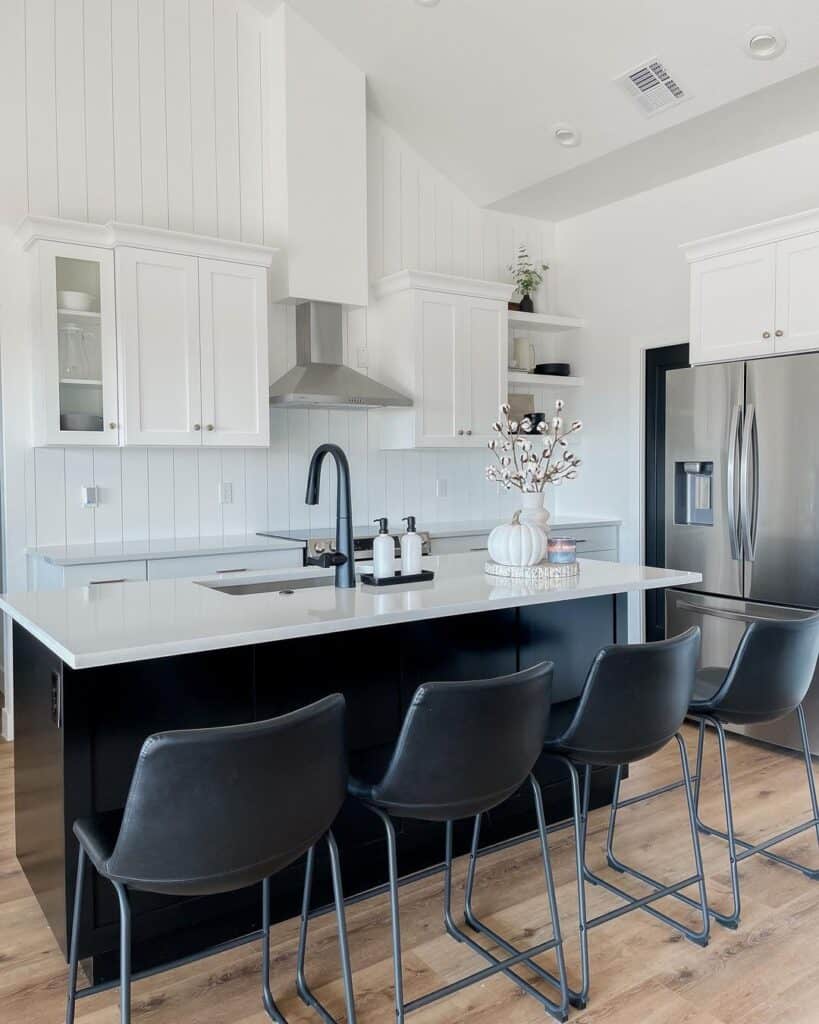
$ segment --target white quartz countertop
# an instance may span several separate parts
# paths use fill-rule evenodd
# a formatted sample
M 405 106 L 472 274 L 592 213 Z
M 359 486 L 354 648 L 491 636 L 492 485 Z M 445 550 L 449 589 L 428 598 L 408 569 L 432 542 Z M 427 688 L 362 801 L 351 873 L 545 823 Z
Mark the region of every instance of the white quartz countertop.
M 200 538 L 167 538 L 61 546 L 34 546 L 27 548 L 27 554 L 59 566 L 102 564 L 113 562 L 229 554 L 300 549 L 305 545 L 300 541 L 250 535 L 204 536 Z M 488 521 L 467 521 L 434 523 L 418 527 L 429 533 L 432 538 L 439 538 L 488 534 L 498 524 L 498 520 Z M 587 516 L 554 516 L 551 521 L 551 528 L 561 530 L 597 526 L 619 526 L 621 521 L 616 519 Z M 334 528 L 328 528 L 327 534 L 332 535 Z
M 700 574 L 582 559 L 580 575 L 569 581 L 542 582 L 512 581 L 484 574 L 485 555 L 479 552 L 425 558 L 425 566 L 437 574 L 432 582 L 380 589 L 359 585 L 353 590 L 337 590 L 332 584 L 332 574 L 312 568 L 243 574 L 242 583 L 324 577 L 329 585 L 283 593 L 277 591 L 233 596 L 188 579 L 133 581 L 62 590 L 26 592 L 0 596 L 0 607 L 72 668 L 78 669 L 386 625 L 395 623 L 689 584 L 701 581 Z M 366 657 L 364 646 L 357 656 Z

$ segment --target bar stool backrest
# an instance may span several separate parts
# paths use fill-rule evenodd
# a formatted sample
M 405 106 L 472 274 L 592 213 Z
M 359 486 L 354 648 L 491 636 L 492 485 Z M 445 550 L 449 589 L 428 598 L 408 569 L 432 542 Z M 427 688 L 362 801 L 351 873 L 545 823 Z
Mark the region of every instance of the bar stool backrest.
M 625 764 L 650 756 L 665 745 L 682 726 L 693 691 L 700 641 L 699 627 L 692 627 L 680 636 L 655 643 L 605 646 L 597 655 L 589 671 L 576 713 L 560 741 L 561 746 L 570 748 L 577 759 L 594 765 Z
M 819 613 L 799 619 L 753 621 L 747 626 L 721 687 L 709 702 L 716 714 L 721 708 L 733 718 L 749 722 L 774 720 L 794 711 L 804 700 L 813 678 L 819 655 Z
M 525 671 L 498 678 L 456 682 L 429 682 L 416 689 L 386 774 L 372 792 L 375 801 L 390 805 L 396 814 L 435 821 L 455 820 L 477 814 L 503 802 L 525 782 L 543 748 L 550 715 L 553 664 L 544 662 Z
M 116 845 L 106 867 L 111 877 L 135 889 L 161 893 L 202 895 L 233 890 L 257 883 L 296 860 L 328 830 L 345 798 L 347 767 L 344 727 L 345 701 L 337 693 L 291 713 L 257 723 L 155 734 L 145 740 L 134 772 Z

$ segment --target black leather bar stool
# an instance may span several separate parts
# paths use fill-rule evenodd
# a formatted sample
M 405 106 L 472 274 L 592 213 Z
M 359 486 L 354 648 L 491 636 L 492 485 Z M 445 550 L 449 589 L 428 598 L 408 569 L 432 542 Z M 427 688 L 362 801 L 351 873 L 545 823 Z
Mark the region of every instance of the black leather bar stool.
M 80 845 L 71 940 L 66 1023 L 73 1023 L 76 1000 L 108 986 L 94 986 L 76 991 L 79 943 L 86 860 L 116 888 L 120 911 L 120 1015 L 122 1024 L 130 1023 L 131 943 L 130 890 L 186 896 L 213 895 L 263 883 L 262 933 L 262 996 L 267 1015 L 278 1024 L 287 1024 L 272 997 L 270 986 L 270 877 L 308 853 L 298 955 L 297 987 L 301 998 L 329 1024 L 334 1020 L 307 987 L 304 968 L 315 846 L 324 836 L 329 849 L 348 1022 L 355 1022 L 355 1016 L 338 853 L 330 828 L 345 798 L 347 774 L 343 696 L 336 694 L 281 717 L 245 725 L 159 733 L 146 739 L 136 765 L 124 811 L 78 820 L 73 827 Z
M 556 721 L 544 749 L 561 760 L 569 772 L 572 788 L 582 977 L 580 989 L 569 991 L 571 1004 L 583 1008 L 588 1000 L 590 974 L 588 944 L 588 931 L 636 909 L 642 909 L 700 945 L 708 944 L 709 924 L 703 869 L 696 825 L 694 797 L 684 742 L 679 732 L 692 696 L 701 633 L 696 627 L 673 639 L 649 644 L 607 646 L 600 651 L 591 666 L 580 697 L 563 721 Z M 619 781 L 621 766 L 650 757 L 674 738 L 678 745 L 686 794 L 695 872 L 677 883 L 664 884 L 640 875 L 655 891 L 638 899 L 588 869 L 585 853 L 592 767 L 617 765 Z M 696 931 L 652 906 L 654 902 L 695 884 L 699 887 L 702 927 Z M 587 880 L 624 900 L 624 905 L 590 919 L 587 915 L 585 887 Z M 579 769 L 583 769 L 582 792 Z
M 797 869 L 813 879 L 819 878 L 819 871 L 771 851 L 771 847 L 812 828 L 819 838 L 819 811 L 803 702 L 812 681 L 819 655 L 819 613 L 799 619 L 755 619 L 748 624 L 729 668 L 708 667 L 698 670 L 694 696 L 687 712 L 700 723 L 695 775 L 695 806 L 699 831 L 726 841 L 729 853 L 733 907 L 728 915 L 710 908 L 711 915 L 723 926 L 738 928 L 741 907 L 738 863 L 757 853 L 779 864 Z M 811 819 L 761 842 L 752 844 L 736 836 L 733 821 L 733 809 L 724 724 L 750 725 L 772 722 L 793 713 L 798 717 L 812 814 Z M 714 728 L 718 745 L 726 823 L 726 832 L 707 826 L 699 818 L 699 805 L 705 732 L 708 724 Z M 610 864 L 621 870 L 634 872 L 616 859 L 613 853 L 614 818 L 609 831 L 608 855 Z M 655 790 L 622 802 L 620 806 L 645 800 L 659 792 Z M 666 791 L 681 784 L 675 783 L 662 789 Z
M 403 1024 L 407 1014 L 501 972 L 536 999 L 559 1021 L 567 1018 L 568 996 L 559 923 L 540 788 L 531 773 L 543 746 L 551 708 L 552 665 L 544 663 L 525 671 L 500 678 L 461 682 L 429 682 L 417 688 L 385 771 L 375 764 L 369 772 L 350 779 L 350 791 L 383 821 L 387 837 L 396 1019 Z M 451 880 L 454 820 L 477 816 L 504 802 L 528 782 L 533 796 L 554 938 L 522 951 L 506 943 L 510 955 L 501 961 L 456 925 L 451 908 Z M 398 817 L 445 824 L 444 921 L 447 932 L 490 963 L 486 968 L 410 1001 L 404 1002 L 399 913 L 397 844 L 394 822 Z M 530 967 L 558 987 L 559 1001 L 548 998 L 512 971 L 513 966 Z M 532 958 L 552 949 L 556 950 L 559 978 L 553 978 L 535 964 Z

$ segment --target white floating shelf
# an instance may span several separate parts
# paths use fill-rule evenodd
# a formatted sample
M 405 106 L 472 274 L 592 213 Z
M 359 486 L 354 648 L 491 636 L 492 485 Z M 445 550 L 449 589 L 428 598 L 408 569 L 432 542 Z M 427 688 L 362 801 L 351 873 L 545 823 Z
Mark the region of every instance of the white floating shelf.
M 60 385 L 76 385 L 98 387 L 102 387 L 102 380 L 94 379 L 72 378 L 60 378 Z
M 585 321 L 581 318 L 549 314 L 529 313 L 510 310 L 508 314 L 509 324 L 520 329 L 547 332 L 559 332 L 577 329 L 585 326 Z
M 61 317 L 73 319 L 90 320 L 101 320 L 101 313 L 96 311 L 87 311 L 59 308 L 57 312 Z
M 509 370 L 508 375 L 508 382 L 510 386 L 522 386 L 530 388 L 549 388 L 547 389 L 578 387 L 583 386 L 585 382 L 583 377 L 539 374 Z

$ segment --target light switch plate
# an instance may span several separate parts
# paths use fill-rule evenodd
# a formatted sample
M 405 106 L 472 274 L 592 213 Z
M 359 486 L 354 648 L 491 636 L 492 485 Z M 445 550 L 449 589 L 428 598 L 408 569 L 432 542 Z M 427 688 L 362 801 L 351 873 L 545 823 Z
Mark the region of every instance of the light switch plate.
M 447 479 L 443 478 L 436 479 L 436 498 L 447 498 Z
M 220 495 L 219 499 L 221 504 L 231 504 L 233 501 L 233 488 L 231 482 L 222 482 L 220 485 Z
M 93 486 L 83 486 L 81 490 L 82 492 L 82 503 L 84 507 L 91 508 L 96 508 L 99 504 L 99 487 L 91 485 Z

